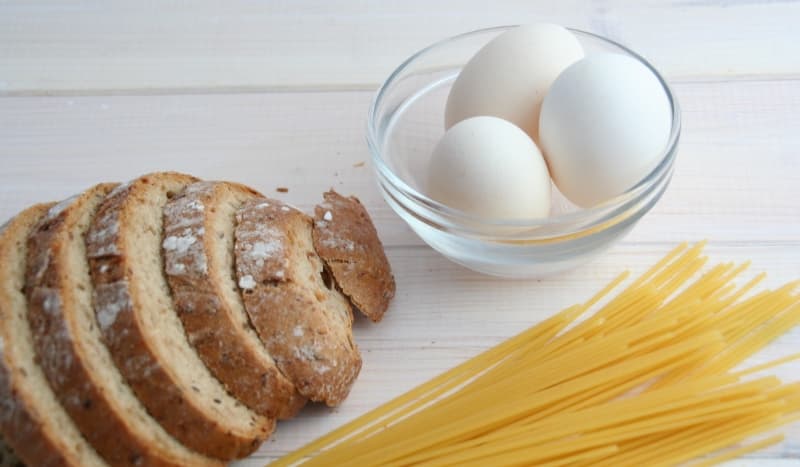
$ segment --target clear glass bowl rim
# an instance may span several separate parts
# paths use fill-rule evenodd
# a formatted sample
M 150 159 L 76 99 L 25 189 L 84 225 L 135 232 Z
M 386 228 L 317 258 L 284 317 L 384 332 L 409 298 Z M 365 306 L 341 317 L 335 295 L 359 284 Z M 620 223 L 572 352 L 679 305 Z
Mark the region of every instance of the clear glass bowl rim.
M 666 92 L 672 111 L 672 124 L 669 138 L 659 157 L 659 163 L 650 173 L 625 193 L 590 208 L 583 208 L 577 211 L 539 219 L 485 219 L 448 206 L 430 198 L 412 187 L 392 171 L 383 159 L 381 148 L 381 134 L 376 118 L 380 107 L 387 92 L 408 67 L 431 50 L 466 37 L 495 32 L 500 33 L 520 25 L 502 25 L 465 32 L 436 42 L 416 52 L 400 64 L 381 85 L 373 98 L 369 108 L 367 122 L 367 142 L 370 150 L 374 168 L 396 189 L 412 200 L 423 205 L 427 208 L 448 218 L 454 223 L 474 226 L 478 229 L 496 227 L 533 228 L 578 223 L 588 221 L 595 225 L 611 220 L 621 211 L 627 211 L 627 206 L 639 198 L 647 195 L 651 186 L 658 183 L 664 175 L 673 166 L 681 130 L 681 113 L 678 101 L 670 87 L 658 70 L 644 58 L 629 48 L 617 42 L 594 33 L 573 28 L 566 28 L 571 32 L 579 36 L 586 36 L 609 44 L 619 49 L 640 62 L 653 72 Z

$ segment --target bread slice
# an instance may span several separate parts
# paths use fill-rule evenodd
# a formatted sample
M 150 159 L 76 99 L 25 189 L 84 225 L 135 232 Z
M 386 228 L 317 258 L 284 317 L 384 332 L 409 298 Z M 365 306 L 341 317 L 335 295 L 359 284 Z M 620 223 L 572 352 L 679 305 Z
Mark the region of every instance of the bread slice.
M 396 287 L 389 263 L 375 228 L 366 210 L 357 198 L 343 196 L 331 190 L 324 194 L 324 202 L 315 207 L 315 218 L 313 234 L 314 246 L 317 252 L 326 264 L 340 289 L 352 302 L 355 307 L 374 322 L 380 321 L 388 307 L 390 301 L 394 296 Z
M 59 403 L 55 395 L 48 385 L 45 375 L 35 361 L 31 332 L 27 320 L 27 303 L 23 293 L 26 255 L 26 238 L 38 220 L 46 214 L 51 205 L 37 205 L 25 210 L 0 229 L 0 430 L 5 442 L 16 450 L 16 455 L 30 465 L 102 466 L 106 465 L 84 438 Z M 10 451 L 0 455 L 0 465 L 16 465 L 20 460 L 12 458 Z
M 274 428 L 274 420 L 256 414 L 230 396 L 209 371 L 191 346 L 175 309 L 165 275 L 161 247 L 163 239 L 163 210 L 168 201 L 197 179 L 187 175 L 172 173 L 156 173 L 146 175 L 118 188 L 104 200 L 86 236 L 87 252 L 94 289 L 93 301 L 99 327 L 117 365 L 131 387 L 150 413 L 173 436 L 190 448 L 209 456 L 225 460 L 243 457 L 254 451 Z
M 114 465 L 216 465 L 220 464 L 187 449 L 166 433 L 156 421 L 151 418 L 124 380 L 103 343 L 92 306 L 92 288 L 83 238 L 98 207 L 115 184 L 100 184 L 50 210 L 28 237 L 26 292 L 29 303 L 29 318 L 38 360 L 59 400 L 83 434 L 105 460 Z
M 296 386 L 301 394 L 315 401 L 322 401 L 332 406 L 340 404 L 347 395 L 361 367 L 361 357 L 352 339 L 352 312 L 348 301 L 325 279 L 322 262 L 315 252 L 312 243 L 312 221 L 310 217 L 278 201 L 267 199 L 246 201 L 236 216 L 235 241 L 236 269 L 238 284 L 242 290 L 245 307 L 259 335 L 281 370 Z
M 291 418 L 302 408 L 306 400 L 280 371 L 251 326 L 234 278 L 234 261 L 233 257 L 235 213 L 245 201 L 261 197 L 256 191 L 242 185 L 223 182 L 201 181 L 188 186 L 183 193 L 168 202 L 164 211 L 164 224 L 165 238 L 162 245 L 168 282 L 171 288 L 176 309 L 191 342 L 200 357 L 231 394 L 257 413 L 273 418 Z

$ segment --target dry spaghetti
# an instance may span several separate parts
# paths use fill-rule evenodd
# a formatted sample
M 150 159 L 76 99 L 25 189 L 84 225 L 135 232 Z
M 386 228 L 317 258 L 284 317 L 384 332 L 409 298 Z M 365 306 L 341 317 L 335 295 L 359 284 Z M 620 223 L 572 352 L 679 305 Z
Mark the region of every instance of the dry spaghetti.
M 800 384 L 785 384 L 771 375 L 752 379 L 752 374 L 800 357 L 794 355 L 748 369 L 733 371 L 739 364 L 800 322 L 800 298 L 797 281 L 773 290 L 752 292 L 765 276 L 759 275 L 739 287 L 734 281 L 748 265 L 720 264 L 700 273 L 706 263 L 701 244 L 690 247 L 684 243 L 612 298 L 608 295 L 628 278 L 624 273 L 584 304 L 573 306 L 277 461 L 275 465 L 404 466 L 602 465 L 626 466 L 675 464 L 705 456 L 695 465 L 711 465 L 781 441 L 778 435 L 742 444 L 752 437 L 800 419 Z

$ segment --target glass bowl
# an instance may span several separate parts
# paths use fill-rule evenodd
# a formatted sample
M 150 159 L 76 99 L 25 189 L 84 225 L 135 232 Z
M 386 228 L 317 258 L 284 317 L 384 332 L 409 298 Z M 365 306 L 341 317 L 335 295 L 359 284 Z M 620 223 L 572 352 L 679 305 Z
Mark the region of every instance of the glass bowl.
M 644 59 L 624 46 L 592 33 L 571 29 L 583 46 L 587 55 L 599 52 L 621 53 L 638 60 L 653 71 L 663 85 L 671 104 L 672 112 L 671 135 L 656 168 L 632 188 L 620 196 L 588 209 L 578 208 L 563 197 L 553 185 L 552 215 L 546 219 L 526 220 L 484 219 L 449 207 L 426 196 L 423 191 L 429 157 L 444 131 L 444 111 L 449 89 L 463 66 L 481 47 L 498 35 L 515 26 L 502 26 L 465 33 L 436 43 L 416 53 L 400 65 L 380 87 L 369 110 L 367 138 L 379 187 L 386 202 L 427 244 L 454 262 L 479 272 L 504 277 L 540 277 L 560 272 L 587 262 L 623 237 L 660 199 L 671 179 L 680 133 L 680 111 L 677 100 L 658 71 Z

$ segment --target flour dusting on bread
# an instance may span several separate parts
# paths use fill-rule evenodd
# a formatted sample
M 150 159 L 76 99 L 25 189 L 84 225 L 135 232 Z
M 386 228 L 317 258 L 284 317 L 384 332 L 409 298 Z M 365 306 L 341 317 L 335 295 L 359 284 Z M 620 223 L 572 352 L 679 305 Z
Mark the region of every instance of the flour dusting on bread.
M 315 207 L 315 216 L 313 236 L 315 249 L 326 264 L 338 286 L 358 310 L 375 322 L 380 321 L 395 293 L 395 281 L 376 230 L 366 210 L 356 198 L 343 196 L 332 190 L 324 194 L 324 201 Z
M 30 465 L 221 466 L 223 462 L 250 455 L 275 427 L 275 420 L 293 418 L 309 399 L 336 407 L 347 397 L 363 364 L 352 333 L 354 307 L 378 322 L 394 293 L 394 280 L 373 224 L 358 200 L 329 192 L 311 217 L 288 203 L 267 198 L 247 186 L 228 182 L 204 181 L 182 174 L 159 171 L 121 184 L 100 184 L 58 203 L 41 205 L 0 226 L 0 257 L 13 263 L 0 263 L 0 439 L 7 438 Z

